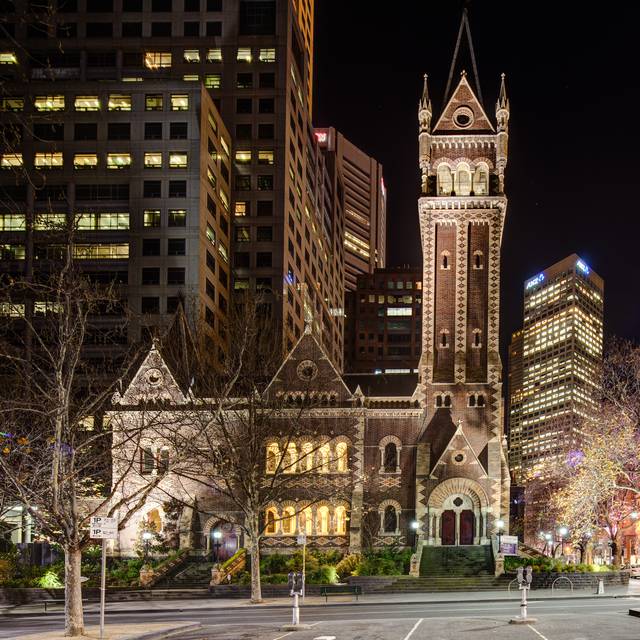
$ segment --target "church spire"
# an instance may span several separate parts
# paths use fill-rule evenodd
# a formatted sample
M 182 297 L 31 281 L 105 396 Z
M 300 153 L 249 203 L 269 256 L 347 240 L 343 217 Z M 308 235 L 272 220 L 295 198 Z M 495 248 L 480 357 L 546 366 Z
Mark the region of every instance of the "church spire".
M 421 172 L 421 187 L 422 193 L 427 193 L 427 180 L 430 163 L 430 154 L 431 144 L 430 137 L 431 130 L 432 108 L 428 87 L 428 76 L 424 73 L 423 89 L 422 96 L 419 102 L 418 111 L 419 133 L 419 164 Z
M 428 75 L 425 73 L 423 77 L 423 90 L 422 97 L 420 103 L 420 109 L 427 109 L 431 112 L 431 100 L 429 95 L 428 84 Z
M 504 109 L 509 110 L 509 102 L 506 94 L 505 77 L 505 73 L 501 73 L 501 80 L 499 96 L 496 107 L 496 112 L 500 109 Z

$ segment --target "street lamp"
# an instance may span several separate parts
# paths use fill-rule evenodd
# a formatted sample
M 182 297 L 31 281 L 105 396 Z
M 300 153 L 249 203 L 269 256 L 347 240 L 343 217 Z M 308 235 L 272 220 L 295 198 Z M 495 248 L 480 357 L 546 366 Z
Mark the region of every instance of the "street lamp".
M 420 525 L 418 521 L 414 520 L 410 522 L 410 526 L 414 533 L 414 554 L 417 550 L 417 546 L 418 530 Z
M 563 526 L 558 529 L 558 534 L 560 535 L 561 541 L 561 557 L 564 557 L 564 548 L 565 538 L 568 533 L 568 528 L 565 526 Z
M 636 511 L 632 511 L 634 512 L 631 512 L 630 516 L 633 520 L 637 520 L 640 516 L 640 514 Z
M 214 563 L 218 563 L 219 552 L 219 548 L 221 545 L 220 541 L 222 537 L 222 533 L 220 530 L 216 530 L 212 533 L 214 540 Z
M 146 564 L 148 558 L 149 548 L 150 542 L 153 536 L 153 534 L 149 531 L 143 531 L 142 536 L 144 543 L 144 563 Z
M 545 544 L 545 552 L 547 548 L 553 551 L 551 543 L 552 539 L 552 534 L 548 532 L 544 534 Z
M 504 520 L 500 519 L 499 519 L 495 522 L 495 526 L 497 530 L 498 552 L 499 554 L 501 551 L 501 540 L 502 532 L 505 526 L 505 524 Z

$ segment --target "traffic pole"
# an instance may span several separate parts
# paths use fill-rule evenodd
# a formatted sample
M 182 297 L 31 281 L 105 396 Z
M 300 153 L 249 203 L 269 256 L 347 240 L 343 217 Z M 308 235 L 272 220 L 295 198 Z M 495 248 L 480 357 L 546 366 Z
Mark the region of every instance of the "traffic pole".
M 303 545 L 303 551 L 302 574 L 302 596 L 303 602 L 305 598 L 306 584 L 306 542 Z M 306 536 L 305 539 L 306 540 Z
M 100 640 L 103 640 L 104 636 L 105 601 L 106 591 L 106 538 L 102 538 L 101 574 L 100 603 Z

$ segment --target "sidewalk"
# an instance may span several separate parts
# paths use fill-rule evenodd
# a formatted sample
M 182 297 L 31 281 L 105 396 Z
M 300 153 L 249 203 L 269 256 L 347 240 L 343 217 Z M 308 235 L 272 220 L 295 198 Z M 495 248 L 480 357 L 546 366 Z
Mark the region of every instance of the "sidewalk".
M 384 604 L 388 605 L 473 602 L 507 601 L 520 599 L 520 592 L 515 587 L 510 593 L 505 591 L 447 592 L 430 593 L 362 594 L 357 602 L 353 596 L 331 596 L 326 604 L 325 598 L 320 596 L 308 596 L 300 606 L 334 606 L 357 605 L 362 606 Z M 107 602 L 106 608 L 108 612 L 147 613 L 162 611 L 193 611 L 219 609 L 279 608 L 291 606 L 291 598 L 266 598 L 263 604 L 254 605 L 244 598 L 203 598 L 195 599 L 113 602 Z M 532 590 L 529 595 L 529 601 L 536 601 L 550 599 L 572 599 L 640 597 L 640 581 L 633 580 L 627 587 L 605 587 L 605 595 L 598 596 L 590 589 L 576 590 L 572 592 L 567 589 L 556 589 L 553 595 L 550 589 Z M 44 610 L 44 602 L 3 608 L 0 604 L 0 614 L 7 616 L 48 615 L 63 612 L 63 604 L 47 605 L 47 614 Z M 85 605 L 85 613 L 99 612 L 99 603 L 89 603 Z
M 146 623 L 142 625 L 109 625 L 105 630 L 104 640 L 162 640 L 176 637 L 185 633 L 196 631 L 202 627 L 199 623 L 191 622 L 183 622 L 181 623 Z M 63 633 L 59 631 L 47 631 L 17 636 L 15 640 L 67 640 Z M 80 636 L 80 640 L 100 640 L 99 626 L 86 626 L 84 636 Z

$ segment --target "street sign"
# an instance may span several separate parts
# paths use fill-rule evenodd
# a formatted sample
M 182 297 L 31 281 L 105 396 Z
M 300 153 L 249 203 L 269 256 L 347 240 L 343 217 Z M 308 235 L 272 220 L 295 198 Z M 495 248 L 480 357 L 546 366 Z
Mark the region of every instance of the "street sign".
M 307 542 L 306 538 L 306 534 L 302 533 L 304 534 L 299 534 L 297 537 L 297 544 L 300 545 L 305 545 Z
M 500 552 L 504 555 L 509 555 L 518 556 L 518 537 L 516 536 L 501 535 L 499 554 Z
M 117 539 L 118 535 L 118 522 L 116 518 L 110 517 L 97 516 L 91 518 L 90 527 L 90 537 L 93 539 Z

